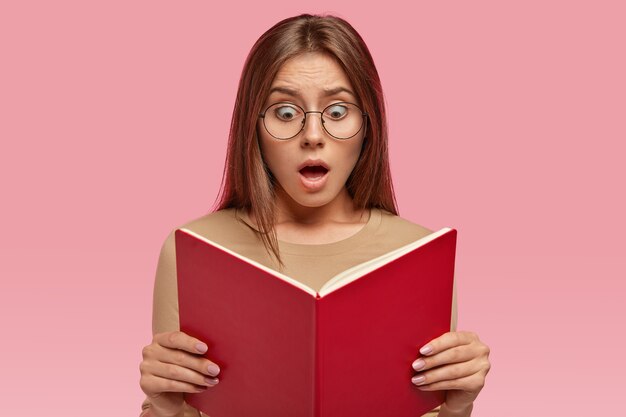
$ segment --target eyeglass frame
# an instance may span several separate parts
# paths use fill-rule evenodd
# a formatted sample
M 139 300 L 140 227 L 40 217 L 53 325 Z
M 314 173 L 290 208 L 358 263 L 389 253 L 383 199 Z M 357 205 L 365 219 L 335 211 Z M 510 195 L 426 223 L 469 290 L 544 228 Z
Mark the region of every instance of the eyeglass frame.
M 362 123 L 358 131 L 353 135 L 347 138 L 340 138 L 333 135 L 326 129 L 323 114 L 325 110 L 332 106 L 343 103 L 355 106 L 361 113 L 362 117 L 368 118 L 368 113 L 363 111 L 357 104 L 344 101 L 333 103 L 327 106 L 321 111 L 306 111 L 300 106 L 294 103 L 282 101 L 270 104 L 261 114 L 260 112 L 258 116 L 263 119 L 263 125 L 267 133 L 278 140 L 289 140 L 299 135 L 305 128 L 307 119 L 307 114 L 312 113 L 320 113 L 320 117 L 324 131 L 332 137 L 338 140 L 349 140 L 358 134 L 362 129 L 365 123 Z M 268 109 L 278 104 L 284 104 L 282 103 L 294 106 L 302 110 L 304 117 L 300 130 L 293 136 L 286 138 L 280 138 L 275 136 L 270 132 L 265 123 L 265 115 Z

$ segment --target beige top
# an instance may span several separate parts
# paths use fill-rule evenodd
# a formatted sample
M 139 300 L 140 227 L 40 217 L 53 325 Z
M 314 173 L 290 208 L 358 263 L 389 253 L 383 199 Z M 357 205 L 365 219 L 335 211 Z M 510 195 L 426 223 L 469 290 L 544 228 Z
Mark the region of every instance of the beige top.
M 325 244 L 298 244 L 279 241 L 279 248 L 285 268 L 282 272 L 287 275 L 302 282 L 317 291 L 331 278 L 342 271 L 412 242 L 434 231 L 410 222 L 381 209 L 371 209 L 368 221 L 358 232 L 347 238 L 336 242 Z M 240 254 L 273 269 L 277 269 L 275 262 L 267 253 L 256 232 L 256 228 L 243 211 L 232 208 L 209 213 L 170 231 L 161 248 L 156 273 L 153 296 L 152 334 L 180 330 L 179 322 L 174 233 L 176 229 L 184 227 Z M 451 321 L 451 331 L 456 331 L 457 315 L 456 282 L 453 287 L 453 297 Z M 209 417 L 186 403 L 184 417 Z M 147 415 L 151 401 L 146 397 L 142 404 L 141 417 Z M 438 415 L 439 406 L 422 417 L 433 417 Z

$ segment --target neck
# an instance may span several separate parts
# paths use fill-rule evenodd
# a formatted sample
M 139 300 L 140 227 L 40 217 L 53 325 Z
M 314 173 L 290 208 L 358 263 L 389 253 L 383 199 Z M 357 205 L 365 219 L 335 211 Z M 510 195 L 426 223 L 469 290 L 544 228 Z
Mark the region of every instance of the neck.
M 305 225 L 309 225 L 322 224 L 330 222 L 349 223 L 359 222 L 367 219 L 367 210 L 359 210 L 355 209 L 353 200 L 344 186 L 340 192 L 332 201 L 322 206 L 312 207 L 302 206 L 288 196 L 279 186 L 277 189 L 277 214 L 276 223 L 295 223 Z

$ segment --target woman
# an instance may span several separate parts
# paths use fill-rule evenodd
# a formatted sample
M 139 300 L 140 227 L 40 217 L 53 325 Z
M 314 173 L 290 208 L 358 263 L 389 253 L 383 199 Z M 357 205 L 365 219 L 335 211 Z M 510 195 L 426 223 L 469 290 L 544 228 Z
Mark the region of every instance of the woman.
M 345 20 L 331 16 L 300 15 L 280 22 L 263 34 L 253 47 L 244 66 L 233 114 L 221 198 L 217 210 L 181 226 L 192 230 L 247 257 L 298 279 L 316 290 L 338 272 L 404 245 L 433 232 L 397 216 L 388 160 L 386 118 L 380 81 L 370 54 L 361 37 Z M 147 396 L 142 406 L 142 416 L 194 416 L 203 415 L 183 401 L 183 392 L 201 392 L 218 383 L 219 365 L 201 356 L 209 349 L 202 341 L 179 331 L 174 244 L 174 228 L 166 239 L 161 250 L 154 289 L 153 342 L 143 349 L 140 386 Z M 414 363 L 416 390 L 447 390 L 445 403 L 426 415 L 469 416 L 489 370 L 489 348 L 471 331 L 456 332 L 456 301 L 455 297 L 450 332 L 429 342 Z

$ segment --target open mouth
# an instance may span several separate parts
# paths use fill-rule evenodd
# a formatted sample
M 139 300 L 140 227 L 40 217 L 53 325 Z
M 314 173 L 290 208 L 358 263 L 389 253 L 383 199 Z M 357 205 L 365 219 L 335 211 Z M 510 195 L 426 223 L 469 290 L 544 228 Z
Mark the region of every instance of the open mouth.
M 298 172 L 302 173 L 300 174 L 309 180 L 316 180 L 321 178 L 329 171 L 325 167 L 317 165 L 313 166 L 307 166 L 303 168 Z

